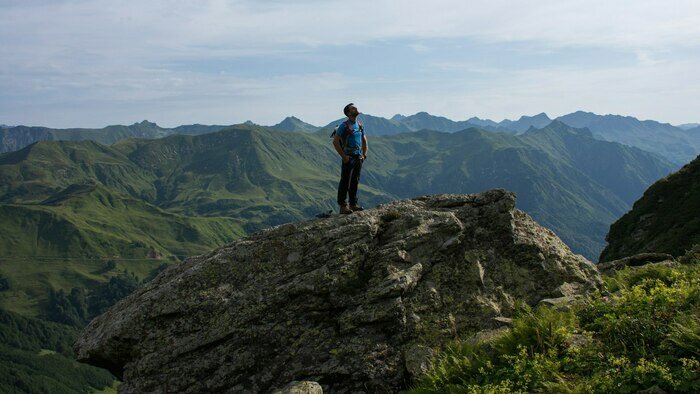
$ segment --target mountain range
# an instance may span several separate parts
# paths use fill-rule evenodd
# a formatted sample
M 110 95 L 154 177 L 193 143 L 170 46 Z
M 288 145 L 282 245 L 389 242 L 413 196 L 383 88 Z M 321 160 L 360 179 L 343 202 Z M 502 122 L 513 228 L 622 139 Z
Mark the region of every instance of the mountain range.
M 108 145 L 90 140 L 35 142 L 16 151 L 0 154 L 0 289 L 0 306 L 6 327 L 19 327 L 16 322 L 55 329 L 43 321 L 56 291 L 63 290 L 73 298 L 74 289 L 93 289 L 100 284 L 110 285 L 118 273 L 128 270 L 143 279 L 168 262 L 175 262 L 268 227 L 312 217 L 317 213 L 336 208 L 335 195 L 339 173 L 338 158 L 330 144 L 328 127 L 311 130 L 297 119 L 272 128 L 247 123 L 230 127 L 198 125 L 182 126 L 179 134 L 146 122 L 132 126 L 166 136 L 121 139 Z M 519 208 L 531 214 L 540 223 L 552 229 L 575 251 L 594 261 L 602 249 L 609 224 L 626 212 L 647 186 L 671 172 L 676 165 L 656 154 L 622 144 L 596 139 L 590 129 L 577 129 L 555 120 L 540 128 L 529 127 L 525 132 L 485 130 L 486 126 L 446 132 L 423 130 L 370 137 L 370 153 L 363 169 L 360 196 L 366 208 L 398 199 L 438 193 L 473 193 L 501 186 L 517 193 Z M 62 362 L 61 371 L 79 371 L 71 359 L 50 353 L 56 345 L 41 343 L 18 352 L 19 367 L 36 377 L 47 354 Z M 67 376 L 77 372 L 98 382 L 110 381 L 98 371 L 59 372 L 53 376 Z M 433 118 L 418 114 L 405 123 L 417 129 Z M 390 120 L 364 115 L 365 119 L 380 125 Z M 101 385 L 73 379 L 76 385 Z M 7 354 L 18 351 L 13 344 Z M 3 333 L 23 330 L 14 328 Z
M 389 119 L 365 114 L 359 116 L 369 135 L 392 135 L 426 129 L 447 132 L 455 132 L 475 127 L 490 131 L 517 134 L 521 134 L 532 128 L 543 128 L 555 119 L 575 128 L 588 128 L 595 138 L 624 144 L 659 154 L 679 167 L 693 159 L 700 151 L 700 125 L 693 123 L 676 126 L 651 120 L 642 121 L 630 116 L 610 115 L 599 115 L 588 112 L 579 111 L 552 119 L 543 113 L 532 116 L 523 116 L 516 120 L 504 120 L 500 122 L 474 117 L 464 121 L 457 121 L 423 112 L 408 116 L 397 114 Z M 153 139 L 175 134 L 198 135 L 218 131 L 231 126 L 197 124 L 180 126 L 173 128 L 163 128 L 151 122 L 144 121 L 128 126 L 110 126 L 100 129 L 54 129 L 43 127 L 33 127 L 19 126 L 0 128 L 0 152 L 7 152 L 17 150 L 38 140 L 61 140 L 76 141 L 88 139 L 105 144 L 110 144 L 123 139 L 135 137 Z M 273 129 L 290 132 L 315 133 L 323 128 L 328 132 L 345 119 L 337 119 L 321 127 L 307 123 L 296 117 L 289 116 L 276 125 L 266 127 Z M 256 125 L 248 120 L 245 125 Z
M 334 209 L 337 180 L 337 158 L 324 129 L 314 133 L 289 133 L 258 126 L 242 125 L 198 136 L 174 135 L 158 139 L 126 139 L 108 146 L 91 141 L 43 141 L 0 156 L 0 213 L 5 224 L 1 255 L 35 252 L 56 255 L 74 253 L 76 244 L 84 255 L 111 255 L 130 256 L 152 250 L 165 256 L 199 251 L 236 234 L 249 233 L 265 227 L 309 217 L 324 210 Z M 502 186 L 519 194 L 521 208 L 555 231 L 576 251 L 593 259 L 603 247 L 603 238 L 609 224 L 627 210 L 647 186 L 673 170 L 674 165 L 653 154 L 624 145 L 596 140 L 587 129 L 575 129 L 557 121 L 541 129 L 531 129 L 520 135 L 490 132 L 473 127 L 453 134 L 428 130 L 371 138 L 371 153 L 363 172 L 362 201 L 370 206 L 396 199 L 436 193 L 469 193 Z M 20 243 L 18 233 L 30 237 Z

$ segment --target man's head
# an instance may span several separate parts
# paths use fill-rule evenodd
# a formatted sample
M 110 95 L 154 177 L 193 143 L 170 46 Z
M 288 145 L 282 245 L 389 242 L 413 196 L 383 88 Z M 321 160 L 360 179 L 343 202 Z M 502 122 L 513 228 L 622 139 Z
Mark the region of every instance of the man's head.
M 357 116 L 359 112 L 357 108 L 354 104 L 355 103 L 350 103 L 345 106 L 343 111 L 345 115 L 349 117 L 349 118 L 353 118 Z

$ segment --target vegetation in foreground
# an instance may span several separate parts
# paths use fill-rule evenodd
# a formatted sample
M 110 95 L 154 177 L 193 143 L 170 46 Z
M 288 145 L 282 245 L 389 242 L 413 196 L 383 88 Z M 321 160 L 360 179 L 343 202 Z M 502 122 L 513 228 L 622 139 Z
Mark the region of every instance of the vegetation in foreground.
M 454 341 L 434 361 L 431 369 L 417 381 L 412 393 L 498 393 L 521 392 L 582 393 L 632 393 L 653 388 L 671 392 L 700 392 L 700 244 L 681 258 L 681 265 L 671 267 L 657 264 L 622 270 L 613 277 L 605 277 L 605 290 L 567 310 L 556 310 L 549 307 L 541 307 L 534 310 L 524 306 L 514 320 L 510 331 L 489 342 Z

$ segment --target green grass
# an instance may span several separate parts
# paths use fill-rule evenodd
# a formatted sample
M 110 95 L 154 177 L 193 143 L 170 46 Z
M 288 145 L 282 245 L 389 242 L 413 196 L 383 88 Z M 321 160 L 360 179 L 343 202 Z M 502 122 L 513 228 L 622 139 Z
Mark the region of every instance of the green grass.
M 416 381 L 411 393 L 490 393 L 513 392 L 590 393 L 633 393 L 656 386 L 668 392 L 698 392 L 700 387 L 700 283 L 700 261 L 695 254 L 684 265 L 676 267 L 654 266 L 622 270 L 612 278 L 606 278 L 607 291 L 611 293 L 596 294 L 565 312 L 543 307 L 533 310 L 523 305 L 508 332 L 488 342 L 456 341 L 439 353 L 430 370 Z

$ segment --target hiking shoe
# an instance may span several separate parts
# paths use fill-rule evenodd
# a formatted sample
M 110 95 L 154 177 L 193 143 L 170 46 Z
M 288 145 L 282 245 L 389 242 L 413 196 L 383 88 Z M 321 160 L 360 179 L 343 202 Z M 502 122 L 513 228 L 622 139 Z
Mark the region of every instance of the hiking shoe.
M 340 208 L 339 213 L 342 214 L 351 214 L 353 211 L 346 205 L 341 205 Z
M 358 211 L 362 211 L 365 209 L 361 206 L 354 205 L 350 205 L 349 209 L 353 212 Z

